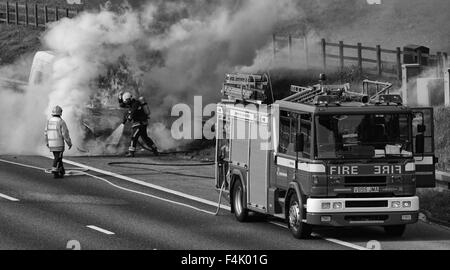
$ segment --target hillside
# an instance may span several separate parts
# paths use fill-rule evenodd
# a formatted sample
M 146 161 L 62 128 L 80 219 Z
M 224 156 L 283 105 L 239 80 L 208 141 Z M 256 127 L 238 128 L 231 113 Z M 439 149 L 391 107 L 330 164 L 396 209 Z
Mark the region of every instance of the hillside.
M 379 44 L 385 47 L 401 47 L 407 44 L 418 44 L 430 47 L 434 51 L 450 51 L 450 37 L 447 25 L 449 25 L 450 19 L 448 12 L 450 5 L 449 0 L 383 0 L 381 5 L 368 5 L 366 0 L 304 0 L 298 2 L 298 6 L 303 10 L 304 17 L 282 28 L 283 31 L 301 34 L 305 28 L 315 33 L 317 37 L 335 41 L 343 39 L 347 43 L 354 43 L 361 42 L 371 46 Z

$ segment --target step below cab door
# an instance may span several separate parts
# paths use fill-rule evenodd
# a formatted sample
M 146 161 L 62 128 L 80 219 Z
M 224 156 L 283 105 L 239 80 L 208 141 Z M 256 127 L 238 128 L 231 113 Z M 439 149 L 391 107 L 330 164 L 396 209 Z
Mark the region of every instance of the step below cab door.
M 414 115 L 413 120 L 413 141 L 414 155 L 416 166 L 416 179 L 418 188 L 432 188 L 436 186 L 435 167 L 437 160 L 435 156 L 434 133 L 434 113 L 433 108 L 413 108 Z M 423 144 L 420 142 L 423 141 Z

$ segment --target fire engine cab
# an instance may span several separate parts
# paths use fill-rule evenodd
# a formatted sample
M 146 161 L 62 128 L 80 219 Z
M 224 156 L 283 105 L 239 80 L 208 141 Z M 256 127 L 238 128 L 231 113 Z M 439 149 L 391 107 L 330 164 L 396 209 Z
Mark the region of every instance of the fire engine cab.
M 323 76 L 319 84 L 309 87 L 291 86 L 292 95 L 269 105 L 267 99 L 268 84 L 265 75 L 228 74 L 222 89 L 224 97 L 217 107 L 216 187 L 224 189 L 229 195 L 231 210 L 239 221 L 247 221 L 250 211 L 285 219 L 295 238 L 306 238 L 310 235 L 314 226 L 383 226 L 387 234 L 401 237 L 407 225 L 418 221 L 419 200 L 416 194 L 416 187 L 435 187 L 434 169 L 435 165 L 433 133 L 433 112 L 431 108 L 410 108 L 404 105 L 400 96 L 386 93 L 387 86 L 370 97 L 367 93 L 350 92 L 350 84 L 338 85 L 327 85 Z M 238 78 L 240 83 L 234 82 L 232 78 Z

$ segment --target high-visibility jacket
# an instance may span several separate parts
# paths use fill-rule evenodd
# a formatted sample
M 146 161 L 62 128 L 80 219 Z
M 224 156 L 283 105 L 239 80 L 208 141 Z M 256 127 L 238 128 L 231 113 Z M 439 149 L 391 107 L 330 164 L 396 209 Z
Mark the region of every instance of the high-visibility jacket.
M 66 142 L 70 147 L 72 144 L 71 140 L 67 126 L 64 120 L 57 116 L 53 116 L 48 120 L 47 125 L 45 131 L 45 135 L 48 146 L 51 152 L 64 151 L 65 146 L 64 142 Z

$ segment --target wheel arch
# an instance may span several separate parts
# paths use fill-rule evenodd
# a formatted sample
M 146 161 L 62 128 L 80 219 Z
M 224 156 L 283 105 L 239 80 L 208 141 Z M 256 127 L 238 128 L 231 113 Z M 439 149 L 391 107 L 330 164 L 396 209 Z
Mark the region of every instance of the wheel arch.
M 243 189 L 244 194 L 247 194 L 247 189 L 242 172 L 240 170 L 236 169 L 232 169 L 231 172 L 230 191 L 230 202 L 232 202 L 234 198 L 233 197 L 233 192 L 234 186 L 237 181 L 240 181 Z M 231 213 L 234 213 L 235 209 L 234 208 L 234 204 L 232 203 L 230 203 L 231 211 Z M 244 200 L 243 204 L 244 208 L 247 204 L 247 196 L 244 196 Z
M 285 212 L 285 218 L 288 219 L 289 211 L 289 202 L 293 194 L 296 194 L 298 199 L 301 200 L 302 204 L 306 203 L 305 202 L 305 197 L 301 191 L 300 185 L 296 182 L 291 182 L 288 187 L 288 191 L 286 192 L 284 208 Z

